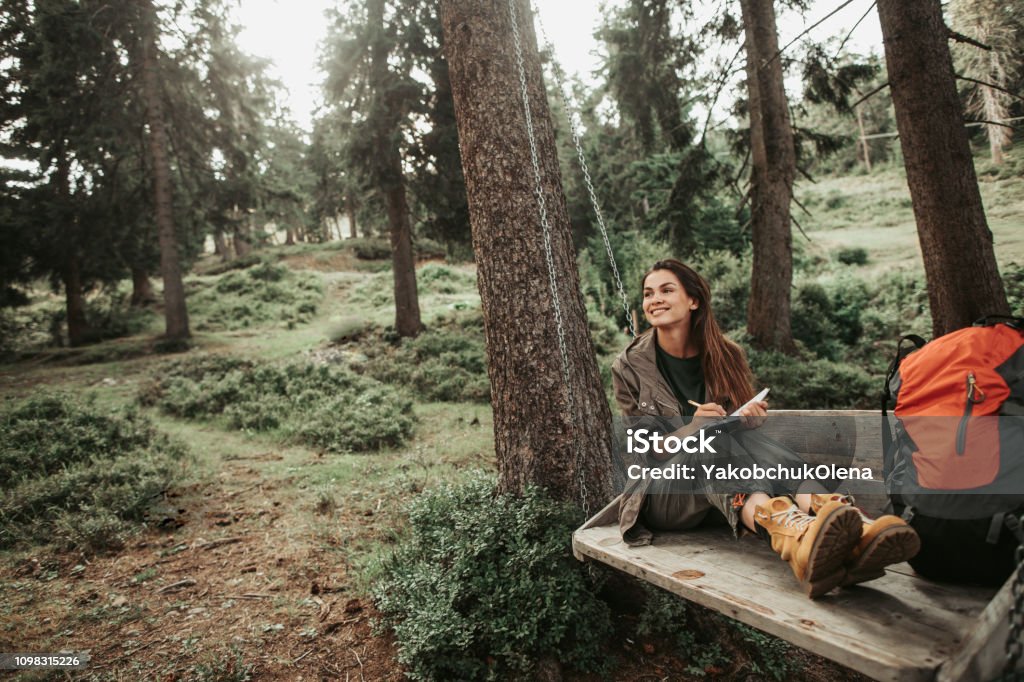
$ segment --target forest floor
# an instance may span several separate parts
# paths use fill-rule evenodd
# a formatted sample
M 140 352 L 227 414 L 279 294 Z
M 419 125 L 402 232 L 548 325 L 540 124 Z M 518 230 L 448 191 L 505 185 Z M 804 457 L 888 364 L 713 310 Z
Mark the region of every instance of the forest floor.
M 369 595 L 377 558 L 387 554 L 404 530 L 403 505 L 423 490 L 477 470 L 495 469 L 491 413 L 488 404 L 417 402 L 415 436 L 404 446 L 367 455 L 328 455 L 266 435 L 228 430 L 218 421 L 183 421 L 146 409 L 159 428 L 185 443 L 193 455 L 182 480 L 152 511 L 147 525 L 118 552 L 96 556 L 60 552 L 47 543 L 0 552 L 0 652 L 87 651 L 92 661 L 76 680 L 383 680 L 404 678 L 391 635 L 374 627 L 376 613 Z M 388 263 L 358 260 L 342 243 L 269 248 L 265 253 L 293 270 L 314 273 L 326 290 L 315 319 L 291 328 L 273 324 L 232 331 L 196 331 L 196 349 L 270 361 L 309 356 L 325 349 L 339 321 L 354 316 L 382 327 L 393 321 Z M 880 170 L 877 176 L 828 179 L 803 191 L 802 199 L 815 216 L 806 222 L 810 250 L 863 247 L 872 253 L 862 272 L 914 262 L 916 242 L 906 185 L 897 169 Z M 129 405 L 166 359 L 152 350 L 161 321 L 155 312 L 149 329 L 131 338 L 107 341 L 85 349 L 51 349 L 0 367 L 0 396 L 6 403 L 50 390 L 93 395 L 99 404 Z M 765 679 L 749 671 L 750 652 L 727 649 L 728 665 L 696 669 L 667 643 L 635 636 L 637 609 L 618 600 L 612 680 Z M 1001 261 L 1024 261 L 1024 180 L 996 178 L 982 184 Z M 470 266 L 446 266 L 460 277 L 458 286 L 422 291 L 421 304 L 427 324 L 454 309 L 480 306 Z M 862 679 L 853 673 L 793 649 L 791 680 Z M 65 679 L 65 675 L 24 673 L 18 679 Z M 196 288 L 217 278 L 209 274 L 189 277 Z M 215 264 L 207 257 L 196 270 L 206 272 Z M 60 298 L 39 294 L 50 305 L 60 307 Z

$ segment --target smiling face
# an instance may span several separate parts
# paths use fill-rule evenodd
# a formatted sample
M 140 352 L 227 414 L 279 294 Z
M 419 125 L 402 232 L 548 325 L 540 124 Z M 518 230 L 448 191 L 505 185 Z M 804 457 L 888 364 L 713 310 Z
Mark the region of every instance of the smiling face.
M 651 326 L 657 328 L 677 324 L 689 325 L 692 311 L 698 309 L 698 301 L 689 296 L 676 275 L 668 268 L 651 271 L 644 280 L 643 295 L 643 309 L 647 320 Z

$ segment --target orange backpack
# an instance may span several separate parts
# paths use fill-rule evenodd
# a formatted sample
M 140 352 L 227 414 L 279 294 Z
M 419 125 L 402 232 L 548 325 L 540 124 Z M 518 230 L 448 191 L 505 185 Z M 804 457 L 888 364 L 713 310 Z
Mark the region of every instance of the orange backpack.
M 1018 508 L 1024 504 L 1024 318 L 989 318 L 926 343 L 920 337 L 910 336 L 902 338 L 888 374 L 883 399 L 883 418 L 894 401 L 894 423 L 883 424 L 886 481 L 895 502 L 941 518 L 983 518 Z M 903 340 L 911 340 L 916 348 L 904 351 Z

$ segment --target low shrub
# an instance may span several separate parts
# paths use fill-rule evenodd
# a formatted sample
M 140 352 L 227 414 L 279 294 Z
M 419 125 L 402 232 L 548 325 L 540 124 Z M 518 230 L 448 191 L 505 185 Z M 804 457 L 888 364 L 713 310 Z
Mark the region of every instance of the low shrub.
M 270 365 L 221 356 L 201 356 L 168 364 L 139 394 L 139 402 L 157 406 L 166 413 L 189 419 L 223 416 L 231 428 L 257 432 L 278 431 L 286 439 L 304 443 L 328 452 L 363 452 L 402 444 L 411 434 L 413 423 L 411 402 L 396 391 L 368 377 L 363 377 L 341 368 L 302 362 L 285 365 Z
M 417 286 L 424 293 L 451 294 L 471 292 L 476 293 L 476 278 L 474 274 L 461 271 L 448 266 L 433 264 L 426 264 L 417 271 Z
M 836 260 L 845 265 L 865 265 L 868 261 L 868 254 L 866 249 L 858 247 L 840 248 L 836 253 Z
M 656 638 L 669 642 L 677 655 L 687 661 L 687 673 L 704 678 L 712 668 L 727 668 L 731 664 L 738 664 L 739 668 L 780 681 L 792 679 L 802 666 L 792 655 L 792 647 L 784 641 L 706 609 L 688 603 L 677 596 L 645 583 L 645 596 L 644 605 L 637 622 L 636 631 L 641 638 Z
M 351 246 L 356 258 L 363 260 L 379 260 L 391 258 L 391 250 L 390 243 L 386 240 L 382 238 L 358 238 L 347 240 L 345 243 Z
M 482 329 L 467 320 L 480 320 L 479 311 L 456 313 L 435 323 L 435 327 L 422 333 L 414 339 L 399 339 L 395 346 L 377 342 L 367 344 L 364 349 L 368 360 L 354 368 L 382 382 L 408 388 L 417 398 L 426 401 L 471 402 L 489 402 L 490 394 Z
M 575 508 L 546 498 L 539 489 L 528 489 L 522 498 L 494 494 L 494 479 L 479 474 L 464 484 L 442 487 L 419 496 L 408 508 L 410 534 L 383 564 L 373 592 L 384 625 L 394 629 L 399 660 L 413 680 L 494 679 L 527 675 L 539 659 L 554 658 L 578 670 L 596 670 L 604 663 L 603 642 L 611 633 L 610 612 L 605 603 L 598 599 L 583 567 L 571 557 L 566 539 L 578 520 Z
M 873 409 L 877 404 L 877 397 L 881 388 L 880 380 L 859 367 L 852 364 L 817 358 L 806 353 L 796 357 L 772 351 L 756 351 L 748 349 L 748 358 L 755 375 L 757 387 L 771 387 L 771 404 L 777 409 Z
M 31 543 L 56 540 L 63 545 L 93 551 L 118 548 L 134 524 L 141 521 L 152 500 L 179 478 L 186 450 L 156 430 L 150 421 L 133 409 L 103 410 L 91 402 L 78 402 L 67 396 L 56 394 L 36 397 L 0 413 L 0 547 L 23 541 Z
M 296 272 L 280 265 L 261 263 L 242 271 L 234 271 L 222 276 L 214 283 L 189 296 L 190 312 L 197 321 L 196 329 L 210 331 L 235 330 L 282 322 L 289 328 L 308 322 L 315 316 L 323 296 L 323 285 L 318 274 L 307 271 Z

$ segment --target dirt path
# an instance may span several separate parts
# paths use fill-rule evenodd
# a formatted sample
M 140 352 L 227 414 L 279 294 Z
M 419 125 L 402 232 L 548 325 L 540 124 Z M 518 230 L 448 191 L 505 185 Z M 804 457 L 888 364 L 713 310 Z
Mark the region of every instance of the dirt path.
M 310 510 L 295 503 L 294 480 L 265 475 L 267 467 L 281 461 L 281 455 L 270 453 L 227 461 L 214 480 L 192 486 L 167 499 L 156 523 L 164 528 L 139 535 L 120 553 L 87 561 L 66 556 L 46 559 L 27 558 L 0 568 L 0 600 L 4 624 L 0 629 L 0 651 L 88 651 L 92 657 L 86 679 L 243 679 L 246 669 L 258 680 L 384 680 L 401 678 L 390 637 L 372 635 L 373 606 L 353 595 L 349 571 L 338 547 L 350 539 L 313 527 Z M 338 528 L 360 527 L 351 519 L 327 518 L 324 524 Z

